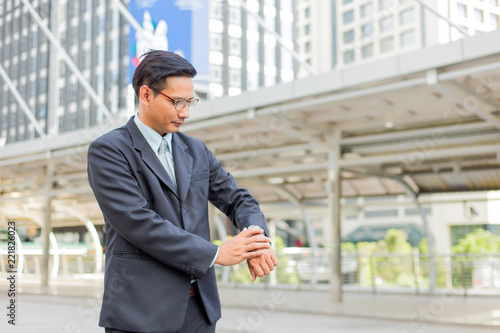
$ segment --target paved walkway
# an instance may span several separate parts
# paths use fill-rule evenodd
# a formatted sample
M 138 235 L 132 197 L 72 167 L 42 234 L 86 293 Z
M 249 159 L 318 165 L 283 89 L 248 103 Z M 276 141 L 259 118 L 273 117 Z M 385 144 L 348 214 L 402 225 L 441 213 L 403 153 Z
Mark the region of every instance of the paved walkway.
M 241 288 L 220 287 L 220 293 L 223 306 L 223 317 L 218 323 L 217 332 L 222 333 L 232 332 L 281 333 L 363 332 L 378 333 L 465 333 L 500 332 L 500 302 L 497 297 L 472 297 L 464 298 L 460 295 L 447 295 L 429 296 L 346 293 L 342 304 L 331 304 L 328 291 Z M 5 313 L 0 318 L 0 332 L 27 333 L 85 333 L 104 332 L 96 326 L 100 306 L 100 281 L 85 286 L 66 284 L 49 290 L 50 294 L 57 292 L 59 296 L 43 294 L 36 294 L 38 287 L 25 285 L 16 300 L 16 327 L 7 324 L 6 310 L 9 300 L 6 292 L 0 292 L 0 307 Z M 1 290 L 5 290 L 5 285 L 0 283 Z

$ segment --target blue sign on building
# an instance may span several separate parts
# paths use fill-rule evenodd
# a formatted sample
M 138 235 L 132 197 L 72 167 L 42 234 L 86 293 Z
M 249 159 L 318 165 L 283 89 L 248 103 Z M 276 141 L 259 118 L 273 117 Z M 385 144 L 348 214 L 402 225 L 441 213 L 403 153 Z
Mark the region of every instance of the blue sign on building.
M 208 76 L 208 52 L 209 48 L 208 23 L 208 1 L 204 0 L 130 0 L 129 11 L 143 28 L 143 34 L 139 33 L 131 26 L 128 42 L 129 66 L 129 78 L 128 83 L 132 81 L 133 74 L 141 59 L 141 55 L 150 50 L 165 50 L 177 53 L 192 63 L 198 72 L 198 77 L 204 78 Z

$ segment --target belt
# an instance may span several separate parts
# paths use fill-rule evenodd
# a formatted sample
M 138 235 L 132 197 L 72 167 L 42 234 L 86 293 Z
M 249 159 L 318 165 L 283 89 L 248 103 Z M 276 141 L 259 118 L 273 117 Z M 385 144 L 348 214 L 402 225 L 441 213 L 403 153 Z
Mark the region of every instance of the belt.
M 190 298 L 196 295 L 197 295 L 197 289 L 195 285 L 196 284 L 191 284 L 190 288 L 189 297 Z

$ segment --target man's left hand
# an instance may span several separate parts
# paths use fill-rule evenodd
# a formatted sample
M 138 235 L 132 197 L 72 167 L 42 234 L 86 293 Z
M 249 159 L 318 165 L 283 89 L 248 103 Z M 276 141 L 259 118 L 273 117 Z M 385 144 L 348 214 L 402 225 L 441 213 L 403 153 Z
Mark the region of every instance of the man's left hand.
M 257 277 L 262 277 L 269 274 L 270 272 L 274 270 L 275 266 L 278 265 L 278 261 L 273 249 L 271 248 L 262 250 L 265 252 L 262 256 L 246 260 L 252 277 L 252 280 L 255 281 Z

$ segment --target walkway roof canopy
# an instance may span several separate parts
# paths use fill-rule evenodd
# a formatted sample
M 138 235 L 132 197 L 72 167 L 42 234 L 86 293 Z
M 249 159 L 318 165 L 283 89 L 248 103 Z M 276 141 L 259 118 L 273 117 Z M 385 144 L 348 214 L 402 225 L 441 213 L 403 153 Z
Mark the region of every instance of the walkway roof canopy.
M 326 198 L 325 183 L 327 175 L 328 151 L 337 145 L 333 133 L 339 133 L 341 154 L 342 196 L 395 195 L 405 191 L 394 179 L 403 179 L 418 193 L 500 189 L 500 30 L 428 48 L 247 93 L 200 103 L 183 129 L 185 133 L 203 139 L 230 172 L 263 203 L 288 201 L 290 195 L 300 201 Z M 70 219 L 59 206 L 76 206 L 94 220 L 101 221 L 101 215 L 87 181 L 86 170 L 86 153 L 89 142 L 108 130 L 125 123 L 124 117 L 111 124 L 37 140 L 8 144 L 0 152 L 0 199 L 1 213 L 6 218 L 22 219 L 23 212 L 36 212 L 43 208 L 45 194 L 50 193 L 54 199 L 53 226 L 67 224 Z

